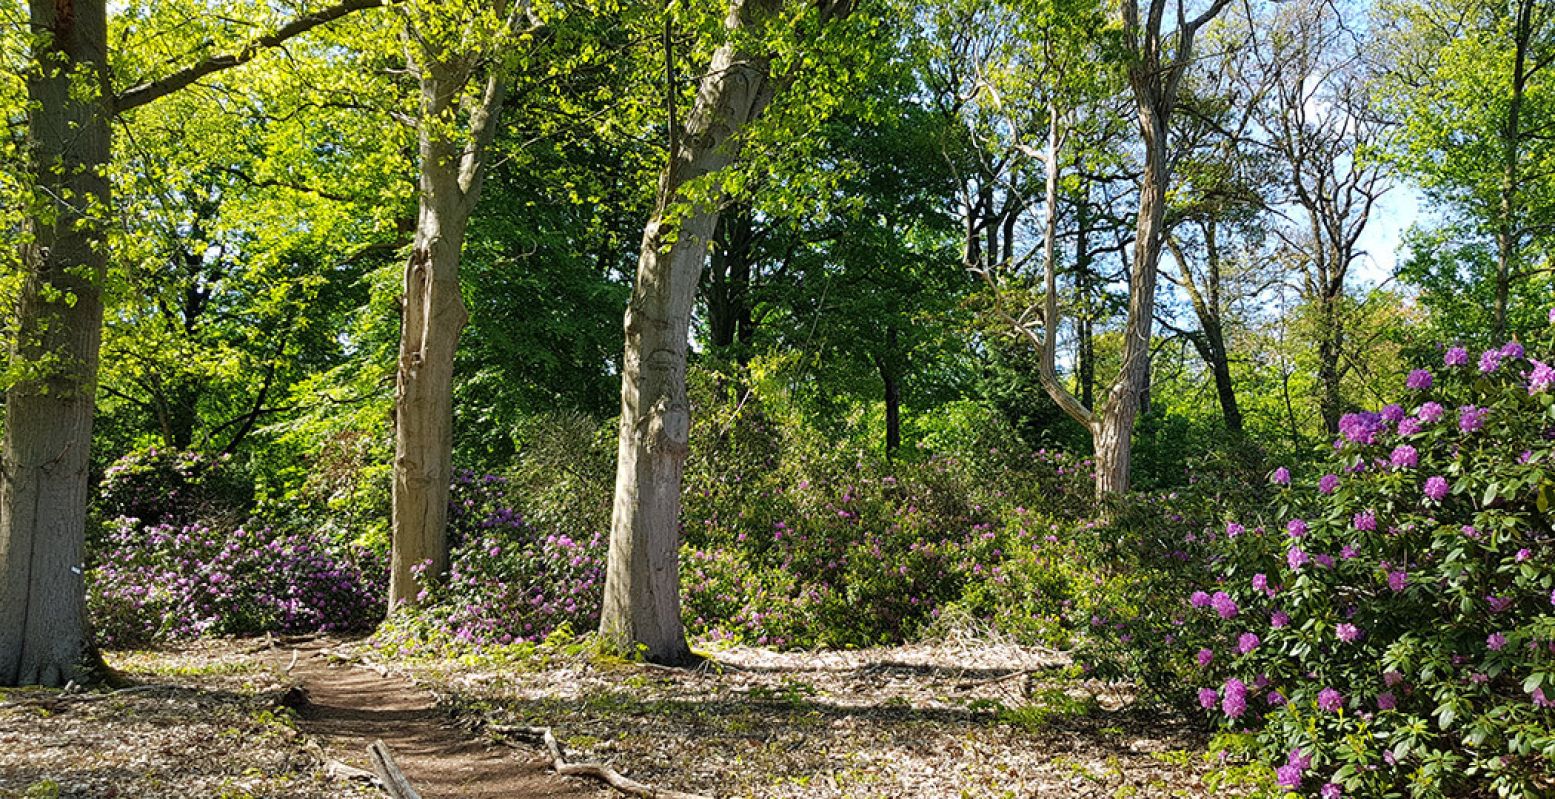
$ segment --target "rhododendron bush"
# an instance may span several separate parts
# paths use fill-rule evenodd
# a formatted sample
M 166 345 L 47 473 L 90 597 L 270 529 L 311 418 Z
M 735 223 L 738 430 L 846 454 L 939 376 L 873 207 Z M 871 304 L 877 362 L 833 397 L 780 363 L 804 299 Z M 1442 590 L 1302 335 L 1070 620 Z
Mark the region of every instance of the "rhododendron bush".
M 1203 567 L 1204 581 L 1131 625 L 1137 635 L 1155 625 L 1146 647 L 1161 647 L 1161 659 L 1209 718 L 1257 743 L 1282 789 L 1308 796 L 1548 796 L 1555 792 L 1555 536 L 1555 370 L 1517 342 L 1479 352 L 1451 346 L 1434 368 L 1416 370 L 1400 383 L 1397 401 L 1375 411 L 1347 414 L 1325 468 L 1275 469 L 1268 504 L 1255 513 L 1230 513 L 1208 530 L 1196 530 L 1181 547 L 1186 572 Z

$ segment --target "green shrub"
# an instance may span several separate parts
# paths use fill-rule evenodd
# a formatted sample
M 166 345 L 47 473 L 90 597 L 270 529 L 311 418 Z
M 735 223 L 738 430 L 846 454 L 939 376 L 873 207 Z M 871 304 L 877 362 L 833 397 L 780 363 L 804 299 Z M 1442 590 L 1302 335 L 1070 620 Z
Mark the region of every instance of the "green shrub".
M 1472 358 L 1461 348 L 1447 349 L 1441 368 L 1411 372 L 1403 401 L 1375 413 L 1348 414 L 1325 467 L 1298 475 L 1277 468 L 1265 499 L 1215 523 L 1185 519 L 1169 549 L 1179 555 L 1177 579 L 1168 576 L 1165 557 L 1152 586 L 1155 601 L 1138 602 L 1127 625 L 1136 664 L 1153 673 L 1158 687 L 1180 678 L 1177 699 L 1197 703 L 1219 726 L 1251 736 L 1282 787 L 1310 796 L 1549 796 L 1555 781 L 1555 537 L 1550 510 L 1555 499 L 1555 370 L 1511 344 Z

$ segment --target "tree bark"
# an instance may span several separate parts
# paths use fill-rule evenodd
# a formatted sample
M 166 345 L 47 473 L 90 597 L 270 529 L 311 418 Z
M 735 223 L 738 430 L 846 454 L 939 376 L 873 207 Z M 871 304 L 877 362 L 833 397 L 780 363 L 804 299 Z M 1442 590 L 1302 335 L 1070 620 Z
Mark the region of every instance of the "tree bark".
M 1127 493 L 1130 484 L 1131 434 L 1148 384 L 1150 351 L 1160 250 L 1163 242 L 1166 195 L 1171 175 L 1167 150 L 1169 123 L 1182 77 L 1191 61 L 1196 32 L 1226 6 L 1230 0 L 1214 0 L 1197 18 L 1186 19 L 1179 4 L 1176 37 L 1166 36 L 1161 29 L 1167 6 L 1166 0 L 1151 0 L 1144 20 L 1140 20 L 1138 0 L 1126 0 L 1122 6 L 1124 32 L 1134 59 L 1127 72 L 1132 89 L 1145 156 L 1129 285 L 1129 306 L 1123 332 L 1122 366 L 1110 389 L 1095 432 L 1096 466 L 1096 490 L 1098 498 Z M 1171 37 L 1177 40 L 1169 58 L 1163 50 Z
M 1169 172 L 1166 149 L 1167 123 L 1171 103 L 1162 103 L 1158 88 L 1143 88 L 1136 82 L 1137 105 L 1146 158 L 1141 184 L 1133 258 L 1129 279 L 1129 305 L 1123 333 L 1122 365 L 1101 414 L 1096 435 L 1096 491 L 1099 498 L 1128 492 L 1130 483 L 1131 435 L 1147 385 L 1156 286 Z
M 35 369 L 8 388 L 0 497 L 0 685 L 40 684 L 54 686 L 82 677 L 89 645 L 84 612 L 83 544 L 89 488 L 88 471 L 102 319 L 101 289 L 107 260 L 105 228 L 110 194 L 105 171 L 110 155 L 105 3 L 101 0 L 34 0 L 29 4 L 32 30 L 45 36 L 37 51 L 40 67 L 27 77 L 28 130 L 35 201 L 41 206 L 30 216 L 22 252 L 24 282 L 19 302 L 11 362 Z
M 626 313 L 617 473 L 600 635 L 607 646 L 628 654 L 638 646 L 650 661 L 675 665 L 691 659 L 680 616 L 678 566 L 680 486 L 689 443 L 690 415 L 685 379 L 689 323 L 700 273 L 718 217 L 718 196 L 687 200 L 682 191 L 688 183 L 726 168 L 738 156 L 741 132 L 771 98 L 768 55 L 753 51 L 748 33 L 775 15 L 780 0 L 733 0 L 725 24 L 729 37 L 715 52 L 681 136 L 659 181 L 656 204 L 644 230 L 636 280 Z
M 422 52 L 419 151 L 419 210 L 411 254 L 406 265 L 394 419 L 396 449 L 393 470 L 389 608 L 418 603 L 424 590 L 448 569 L 447 515 L 452 469 L 453 416 L 452 381 L 459 336 L 468 318 L 459 285 L 460 257 L 470 215 L 478 201 L 487 152 L 503 102 L 503 78 L 497 74 L 488 75 L 480 101 L 468 111 L 468 130 L 456 132 L 449 123 L 474 72 L 475 58 Z M 497 2 L 498 13 L 504 13 L 506 3 Z
M 1533 0 L 1518 0 L 1514 32 L 1514 58 L 1512 80 L 1512 92 L 1502 133 L 1503 159 L 1503 175 L 1499 195 L 1499 216 L 1496 233 L 1498 253 L 1492 330 L 1493 341 L 1503 340 L 1507 334 L 1507 314 L 1513 268 L 1520 236 L 1518 197 L 1520 186 L 1520 160 L 1522 137 L 1521 115 L 1527 84 L 1527 58 L 1531 43 Z

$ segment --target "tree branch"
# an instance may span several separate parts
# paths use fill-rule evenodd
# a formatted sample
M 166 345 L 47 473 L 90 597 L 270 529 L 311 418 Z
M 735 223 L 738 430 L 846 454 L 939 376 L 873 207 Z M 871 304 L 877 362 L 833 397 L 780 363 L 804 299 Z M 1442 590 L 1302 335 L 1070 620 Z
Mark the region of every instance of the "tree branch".
M 259 37 L 236 52 L 216 55 L 159 79 L 127 89 L 113 98 L 112 111 L 116 114 L 136 108 L 187 86 L 211 74 L 247 63 L 264 50 L 276 47 L 294 37 L 355 12 L 384 5 L 395 0 L 344 0 L 338 4 L 311 14 L 299 17 L 269 34 Z

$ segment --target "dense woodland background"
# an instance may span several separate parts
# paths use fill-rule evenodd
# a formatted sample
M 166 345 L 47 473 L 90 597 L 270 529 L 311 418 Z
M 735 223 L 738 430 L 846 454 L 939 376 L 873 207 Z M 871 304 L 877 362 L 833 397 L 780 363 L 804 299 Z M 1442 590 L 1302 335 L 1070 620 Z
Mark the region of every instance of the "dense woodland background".
M 96 391 L 71 407 L 91 420 L 85 503 L 85 587 L 93 641 L 115 647 L 215 633 L 370 628 L 403 601 L 380 634 L 406 647 L 510 644 L 599 628 L 609 560 L 634 541 L 680 563 L 674 629 L 643 631 L 639 587 L 606 614 L 605 635 L 676 661 L 690 636 L 783 647 L 888 644 L 966 624 L 1084 651 L 1087 665 L 1195 706 L 1198 673 L 1178 609 L 1150 605 L 1274 572 L 1287 553 L 1200 552 L 1248 530 L 1323 523 L 1415 530 L 1404 509 L 1326 485 L 1307 512 L 1286 487 L 1389 461 L 1346 448 L 1401 443 L 1389 469 L 1441 467 L 1465 507 L 1426 488 L 1420 530 L 1507 522 L 1474 581 L 1522 580 L 1528 660 L 1474 697 L 1418 697 L 1434 732 L 1480 708 L 1512 753 L 1495 784 L 1532 796 L 1549 787 L 1548 647 L 1550 534 L 1544 473 L 1492 478 L 1464 441 L 1411 438 L 1436 419 L 1401 398 L 1408 390 L 1471 411 L 1456 436 L 1480 432 L 1474 409 L 1495 406 L 1483 457 L 1541 470 L 1546 353 L 1555 235 L 1555 8 L 1530 0 L 1170 3 L 970 0 L 925 2 L 394 3 L 314 4 L 163 0 L 98 6 L 107 53 L 50 66 L 70 20 L 10 4 L 0 9 L 0 227 L 16 245 L 0 248 L 12 475 L 82 451 L 18 445 L 19 415 L 93 384 L 58 380 L 85 362 L 49 343 L 102 295 Z M 691 425 L 681 467 L 626 442 L 683 394 Z M 1488 621 L 1424 597 L 1378 616 L 1484 642 Z M 1447 734 L 1434 747 L 1438 788 L 1497 758 Z M 1382 589 L 1434 560 L 1427 542 L 1369 565 Z M 78 135 L 106 147 L 100 187 L 71 171 Z M 19 502 L 73 502 L 10 478 L 0 509 L 16 528 Z M 1357 767 L 1334 784 L 1379 788 L 1418 772 L 1389 762 L 1390 778 Z M 1315 625 L 1357 614 L 1355 596 L 1340 590 Z M 1388 498 L 1420 490 L 1392 472 L 1375 477 Z M 11 530 L 3 554 L 15 573 L 26 536 Z M 1323 736 L 1280 728 L 1267 750 Z M 51 102 L 87 116 L 45 127 Z M 76 263 L 59 242 L 89 230 Z

